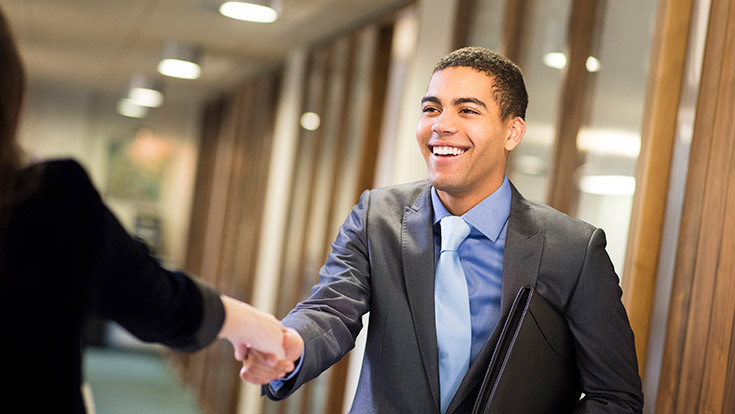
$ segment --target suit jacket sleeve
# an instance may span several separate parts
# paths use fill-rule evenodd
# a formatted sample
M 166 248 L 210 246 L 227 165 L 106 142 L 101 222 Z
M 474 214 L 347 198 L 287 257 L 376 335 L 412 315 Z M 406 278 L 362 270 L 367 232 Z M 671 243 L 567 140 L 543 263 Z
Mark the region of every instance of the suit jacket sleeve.
M 567 308 L 566 315 L 571 329 L 576 340 L 578 364 L 582 388 L 585 395 L 576 406 L 575 413 L 589 412 L 622 413 L 642 412 L 643 397 L 636 359 L 633 334 L 624 308 L 620 300 L 622 292 L 619 286 L 619 280 L 605 250 L 606 240 L 603 230 L 595 229 L 590 237 L 581 271 Z
M 370 272 L 369 247 L 367 241 L 367 215 L 370 197 L 370 192 L 366 190 L 341 227 L 326 262 L 319 272 L 320 282 L 312 290 L 310 298 L 298 304 L 282 321 L 284 325 L 296 329 L 304 340 L 305 345 L 303 365 L 297 375 L 285 383 L 277 391 L 268 385 L 263 387 L 264 392 L 270 399 L 279 400 L 285 398 L 306 382 L 314 378 L 333 364 L 339 361 L 347 352 L 353 348 L 355 339 L 362 328 L 362 315 L 369 310 L 370 296 Z

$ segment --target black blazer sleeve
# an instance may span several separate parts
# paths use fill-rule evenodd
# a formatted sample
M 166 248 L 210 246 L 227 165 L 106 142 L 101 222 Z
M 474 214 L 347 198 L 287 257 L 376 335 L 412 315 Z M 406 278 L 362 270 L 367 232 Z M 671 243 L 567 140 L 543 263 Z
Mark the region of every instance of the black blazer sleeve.
M 65 220 L 73 219 L 72 234 L 59 234 L 58 237 L 68 237 L 74 252 L 90 261 L 87 289 L 89 311 L 116 321 L 144 342 L 159 342 L 182 351 L 193 351 L 205 346 L 214 340 L 224 320 L 224 309 L 218 294 L 215 290 L 181 272 L 167 269 L 150 254 L 145 244 L 132 238 L 104 204 L 82 167 L 74 161 L 63 161 L 48 164 L 48 174 L 52 174 L 57 184 L 50 190 L 63 199 L 60 203 L 63 215 L 58 219 Z

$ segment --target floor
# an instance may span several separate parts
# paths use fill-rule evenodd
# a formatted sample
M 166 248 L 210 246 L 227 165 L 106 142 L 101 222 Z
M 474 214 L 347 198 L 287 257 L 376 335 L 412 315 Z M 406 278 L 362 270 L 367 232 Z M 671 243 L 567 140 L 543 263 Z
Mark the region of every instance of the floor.
M 103 348 L 87 347 L 84 356 L 84 374 L 88 386 L 86 392 L 91 396 L 92 404 L 87 406 L 90 414 L 201 414 L 194 398 L 179 380 L 159 351 L 108 347 Z

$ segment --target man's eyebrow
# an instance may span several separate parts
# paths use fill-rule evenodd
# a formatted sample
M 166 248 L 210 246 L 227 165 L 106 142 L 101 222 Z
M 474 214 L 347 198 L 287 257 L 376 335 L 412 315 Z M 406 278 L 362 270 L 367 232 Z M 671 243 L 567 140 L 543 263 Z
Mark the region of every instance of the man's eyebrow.
M 486 104 L 482 101 L 476 98 L 469 97 L 457 98 L 451 103 L 456 106 L 467 103 L 472 103 L 487 109 Z M 434 103 L 438 105 L 442 105 L 440 101 L 437 97 L 429 95 L 430 96 L 425 96 L 421 99 L 421 103 L 429 102 Z
M 457 106 L 466 103 L 473 103 L 487 109 L 487 107 L 484 102 L 476 98 L 458 98 L 453 101 L 453 105 Z
M 421 103 L 430 102 L 441 105 L 439 99 L 434 96 L 425 96 L 421 99 Z

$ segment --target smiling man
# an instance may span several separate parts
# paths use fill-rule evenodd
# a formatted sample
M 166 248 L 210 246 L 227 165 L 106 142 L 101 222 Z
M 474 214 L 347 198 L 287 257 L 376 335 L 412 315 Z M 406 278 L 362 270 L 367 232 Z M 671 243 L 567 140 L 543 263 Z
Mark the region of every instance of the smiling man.
M 367 341 L 360 377 L 351 413 L 470 413 L 488 364 L 515 295 L 521 286 L 530 285 L 565 317 L 574 338 L 582 395 L 574 410 L 578 412 L 641 412 L 642 397 L 631 328 L 620 298 L 619 280 L 605 251 L 604 231 L 523 198 L 505 176 L 506 157 L 520 142 L 526 130 L 525 113 L 528 100 L 522 74 L 516 65 L 488 49 L 472 47 L 456 50 L 439 61 L 421 103 L 421 116 L 415 137 L 427 165 L 429 180 L 364 192 L 342 226 L 310 298 L 300 303 L 282 322 L 288 328 L 286 361 L 270 367 L 258 352 L 250 352 L 241 375 L 246 380 L 264 385 L 264 391 L 271 399 L 282 399 L 338 361 L 353 347 L 364 313 L 370 312 Z

